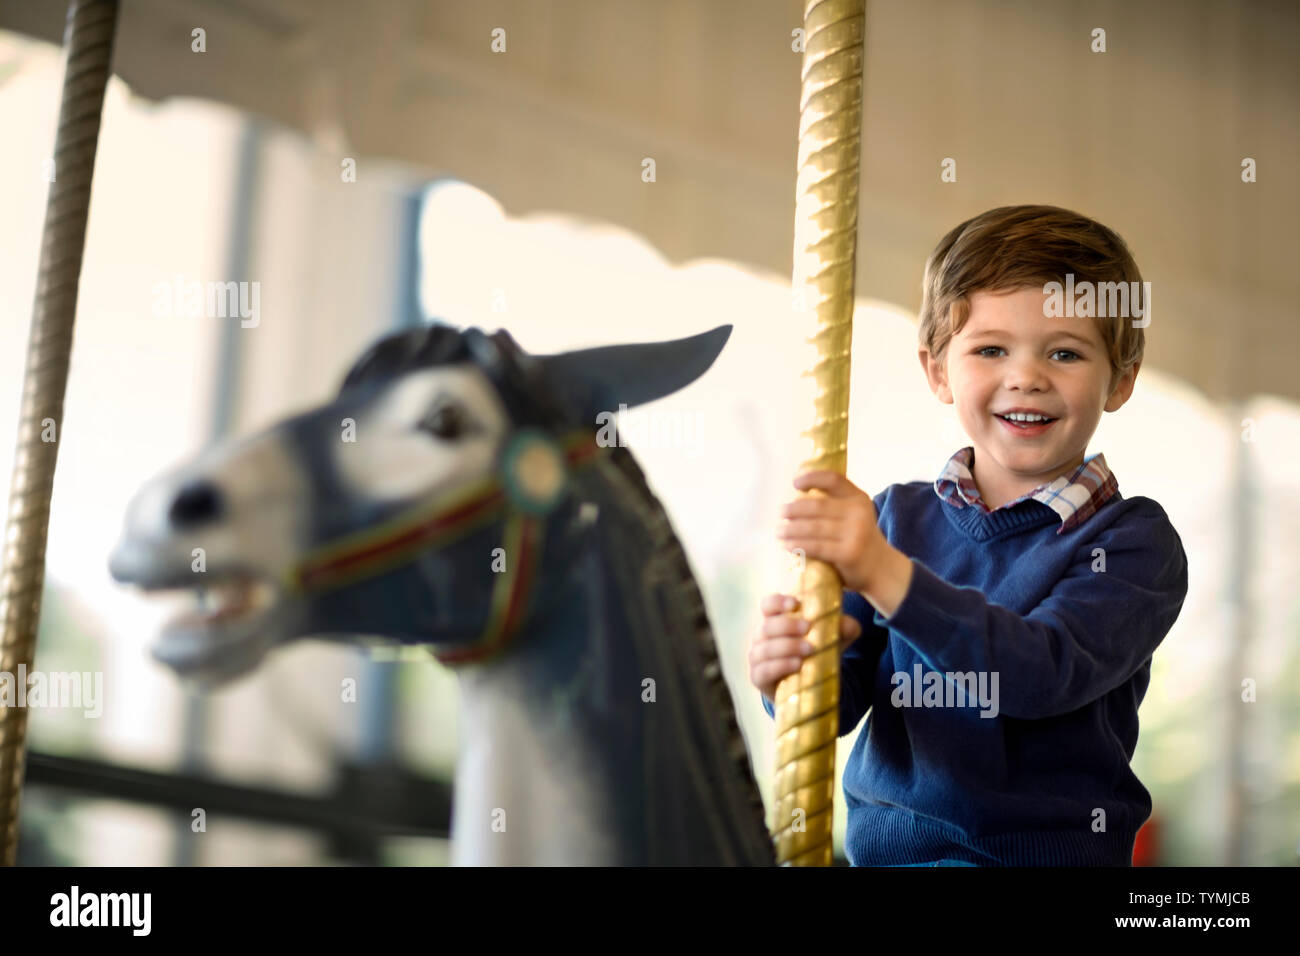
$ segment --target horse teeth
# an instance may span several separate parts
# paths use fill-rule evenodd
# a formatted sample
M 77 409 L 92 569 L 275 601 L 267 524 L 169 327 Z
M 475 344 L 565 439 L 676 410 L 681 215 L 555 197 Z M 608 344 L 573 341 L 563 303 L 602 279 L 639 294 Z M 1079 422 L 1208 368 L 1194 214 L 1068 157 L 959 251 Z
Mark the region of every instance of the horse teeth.
M 193 620 L 209 621 L 216 618 L 227 617 L 266 607 L 273 602 L 274 590 L 268 583 L 259 580 L 239 577 L 194 585 L 194 606 L 186 617 Z

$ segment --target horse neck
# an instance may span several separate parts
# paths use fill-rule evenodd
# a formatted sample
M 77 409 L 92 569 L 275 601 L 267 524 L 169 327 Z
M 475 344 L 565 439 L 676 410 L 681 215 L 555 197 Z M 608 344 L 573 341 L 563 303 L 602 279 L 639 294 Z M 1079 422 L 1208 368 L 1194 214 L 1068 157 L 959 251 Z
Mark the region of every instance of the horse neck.
M 495 793 L 516 806 L 514 836 L 476 834 L 474 855 L 496 862 L 685 863 L 769 863 L 771 851 L 762 806 L 717 657 L 704 603 L 675 532 L 629 453 L 615 447 L 599 465 L 576 479 L 571 512 L 553 521 L 541 565 L 545 570 L 527 627 L 500 661 L 461 674 L 465 715 L 461 780 L 468 789 L 461 804 L 481 822 L 482 810 L 469 807 Z M 583 527 L 580 501 L 599 509 L 594 523 Z
M 507 650 L 488 662 L 459 668 L 462 718 L 453 817 L 453 862 L 468 865 L 617 865 L 643 853 L 619 812 L 623 767 L 610 764 L 617 756 L 610 738 L 620 732 L 618 696 L 630 695 L 628 664 L 609 635 L 627 632 L 628 620 L 616 596 L 608 592 L 608 570 L 602 563 L 602 541 L 596 525 L 582 526 L 575 507 L 549 521 L 529 616 Z

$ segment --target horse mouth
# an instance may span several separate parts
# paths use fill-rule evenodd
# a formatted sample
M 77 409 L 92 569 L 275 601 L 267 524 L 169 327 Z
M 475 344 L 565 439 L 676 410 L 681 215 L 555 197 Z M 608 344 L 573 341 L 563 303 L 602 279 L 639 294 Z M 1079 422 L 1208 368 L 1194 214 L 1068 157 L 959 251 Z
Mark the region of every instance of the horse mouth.
M 167 597 L 188 600 L 188 605 L 168 620 L 164 628 L 164 633 L 178 630 L 213 629 L 240 622 L 268 611 L 277 602 L 277 589 L 267 581 L 251 575 L 236 574 L 207 583 L 189 586 L 157 587 L 144 589 L 152 597 Z
M 148 597 L 176 607 L 176 612 L 168 616 L 151 650 L 153 657 L 182 676 L 215 685 L 253 669 L 274 640 L 274 616 L 280 605 L 280 591 L 269 579 L 244 572 L 211 572 L 188 574 L 184 580 L 134 582 Z

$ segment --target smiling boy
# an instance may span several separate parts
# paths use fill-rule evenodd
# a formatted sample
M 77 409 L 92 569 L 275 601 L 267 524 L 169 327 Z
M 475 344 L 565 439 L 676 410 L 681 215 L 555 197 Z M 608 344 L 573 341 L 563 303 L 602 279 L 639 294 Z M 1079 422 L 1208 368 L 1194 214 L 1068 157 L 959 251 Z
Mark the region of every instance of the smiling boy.
M 826 492 L 787 503 L 780 538 L 787 548 L 835 565 L 845 585 L 839 735 L 848 734 L 871 711 L 845 768 L 846 852 L 853 865 L 1130 865 L 1135 833 L 1151 812 L 1150 795 L 1130 768 L 1152 656 L 1179 614 L 1188 586 L 1183 544 L 1160 505 L 1149 497 L 1124 498 L 1102 454 L 1085 455 L 1102 413 L 1119 411 L 1132 393 L 1144 350 L 1143 325 L 1133 315 L 1064 315 L 1049 302 L 1051 283 L 1142 282 L 1135 262 L 1120 236 L 1084 216 L 1048 205 L 994 208 L 956 227 L 940 242 L 926 263 L 919 335 L 921 364 L 936 398 L 953 406 L 971 444 L 953 454 L 936 480 L 891 485 L 873 499 L 839 474 L 812 471 L 796 478 L 795 488 Z M 763 600 L 764 623 L 750 650 L 751 677 L 770 715 L 778 681 L 799 669 L 810 650 L 795 599 L 773 594 Z

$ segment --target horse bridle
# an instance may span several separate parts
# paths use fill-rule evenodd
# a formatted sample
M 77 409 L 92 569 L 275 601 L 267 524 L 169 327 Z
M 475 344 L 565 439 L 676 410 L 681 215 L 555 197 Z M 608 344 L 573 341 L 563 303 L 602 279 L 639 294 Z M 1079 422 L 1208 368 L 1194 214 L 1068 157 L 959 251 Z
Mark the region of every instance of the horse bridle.
M 502 542 L 505 565 L 496 576 L 484 625 L 476 641 L 440 648 L 430 640 L 432 656 L 448 666 L 482 662 L 500 653 L 517 634 L 534 596 L 547 517 L 567 495 L 571 472 L 597 461 L 603 450 L 592 427 L 570 427 L 577 418 L 552 395 L 535 360 L 522 351 L 504 329 L 489 335 L 473 327 L 463 332 L 470 354 L 500 394 L 514 428 L 504 439 L 492 474 L 410 507 L 377 527 L 350 534 L 313 549 L 293 567 L 284 583 L 287 592 L 298 594 L 325 591 L 369 578 L 406 564 L 422 551 L 444 546 L 504 516 Z

